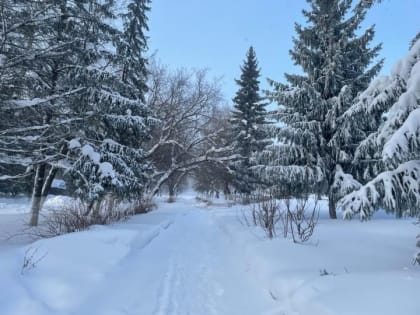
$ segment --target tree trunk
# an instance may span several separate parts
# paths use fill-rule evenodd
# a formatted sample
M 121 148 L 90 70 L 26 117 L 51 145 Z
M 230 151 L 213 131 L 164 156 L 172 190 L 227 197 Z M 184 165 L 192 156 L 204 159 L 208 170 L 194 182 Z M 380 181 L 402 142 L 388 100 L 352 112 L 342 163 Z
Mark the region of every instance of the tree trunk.
M 52 184 L 53 181 L 58 170 L 56 167 L 52 166 L 49 171 L 47 177 L 46 175 L 45 181 L 42 188 L 41 199 L 41 208 L 42 208 L 50 191 Z
M 168 201 L 170 203 L 175 202 L 175 185 L 172 180 L 168 182 L 168 190 L 169 194 Z
M 329 212 L 330 219 L 337 219 L 336 206 L 336 202 L 332 196 L 330 195 L 328 200 Z
M 168 188 L 169 194 L 169 198 L 175 197 L 175 185 L 173 183 L 169 183 Z
M 224 184 L 223 192 L 225 196 L 225 199 L 229 199 L 228 198 L 231 194 L 231 192 L 229 188 L 229 183 L 226 181 L 225 180 L 223 184 Z
M 38 165 L 36 169 L 36 173 L 34 181 L 34 185 L 33 189 L 31 205 L 31 211 L 30 226 L 37 226 L 38 224 L 39 219 L 39 215 L 42 205 L 41 201 L 42 199 L 42 191 L 44 183 L 45 178 L 46 164 L 44 163 L 39 165 Z
M 92 209 L 92 217 L 96 223 L 99 223 L 100 215 L 101 204 L 102 204 L 101 200 L 98 200 L 94 202 Z

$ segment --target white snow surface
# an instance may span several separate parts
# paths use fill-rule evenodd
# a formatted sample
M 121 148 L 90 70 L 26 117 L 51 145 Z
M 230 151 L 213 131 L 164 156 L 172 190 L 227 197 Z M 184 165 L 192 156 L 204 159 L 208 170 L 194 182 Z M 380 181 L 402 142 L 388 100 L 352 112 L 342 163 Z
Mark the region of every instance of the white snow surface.
M 96 164 L 99 164 L 100 162 L 100 154 L 94 150 L 94 148 L 90 145 L 84 145 L 82 148 L 82 154 L 85 156 L 89 157 L 92 162 Z
M 420 268 L 411 264 L 418 228 L 409 220 L 397 220 L 380 213 L 370 222 L 327 220 L 326 203 L 322 202 L 321 215 L 317 230 L 309 243 L 299 246 L 288 239 L 278 238 L 271 240 L 266 239 L 259 228 L 246 226 L 240 223 L 244 206 L 229 207 L 225 201 L 214 201 L 212 205 L 197 202 L 192 196 L 183 196 L 174 204 L 159 203 L 158 209 L 147 214 L 133 217 L 127 221 L 106 227 L 96 226 L 87 231 L 34 242 L 0 242 L 0 315 L 48 315 L 52 314 L 103 315 L 348 315 L 420 315 Z M 9 220 L 11 215 L 26 220 L 24 208 L 29 200 L 20 198 L 16 200 L 2 198 L 0 202 L 0 231 L 17 228 L 16 222 Z M 27 249 L 34 253 L 34 260 L 42 258 L 33 269 L 21 272 L 22 263 Z M 55 197 L 48 200 L 49 208 L 71 200 Z M 320 276 L 321 269 L 327 271 L 328 275 Z

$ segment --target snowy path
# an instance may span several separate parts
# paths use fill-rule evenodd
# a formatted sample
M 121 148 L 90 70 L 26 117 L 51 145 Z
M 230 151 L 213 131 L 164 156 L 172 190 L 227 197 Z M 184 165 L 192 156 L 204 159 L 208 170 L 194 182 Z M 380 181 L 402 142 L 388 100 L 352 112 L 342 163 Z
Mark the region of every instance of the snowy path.
M 246 271 L 244 263 L 237 254 L 231 239 L 221 232 L 220 226 L 213 220 L 211 212 L 207 210 L 193 209 L 173 217 L 150 242 L 137 248 L 135 241 L 131 252 L 117 268 L 101 284 L 101 289 L 90 296 L 85 303 L 72 311 L 76 314 L 133 315 L 196 315 L 238 314 L 247 315 L 263 314 L 272 303 L 268 291 L 262 291 Z
M 245 206 L 238 205 L 231 208 L 219 201 L 208 207 L 199 205 L 193 197 L 184 197 L 173 204 L 159 203 L 158 209 L 147 214 L 132 217 L 128 221 L 109 226 L 96 226 L 86 231 L 30 243 L 24 239 L 9 243 L 0 242 L 0 315 L 248 315 L 420 315 L 419 293 L 420 287 L 420 268 L 412 265 L 410 259 L 418 229 L 410 220 L 397 220 L 384 216 L 367 223 L 329 220 L 326 206 L 312 241 L 304 245 L 296 245 L 289 239 L 278 238 L 268 241 L 260 228 L 243 225 L 239 222 Z M 13 231 L 21 214 L 0 214 L 0 232 Z M 21 272 L 23 260 L 28 249 L 37 254 L 32 258 L 37 262 L 35 268 Z M 319 270 L 327 270 L 329 275 L 322 275 Z

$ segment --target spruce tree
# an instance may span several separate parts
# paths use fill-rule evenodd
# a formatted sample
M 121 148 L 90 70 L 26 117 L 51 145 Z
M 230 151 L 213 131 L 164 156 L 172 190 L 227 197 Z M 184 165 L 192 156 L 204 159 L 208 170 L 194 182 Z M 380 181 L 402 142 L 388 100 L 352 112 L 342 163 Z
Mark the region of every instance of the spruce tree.
M 241 193 L 248 195 L 254 190 L 259 181 L 253 169 L 256 164 L 256 157 L 257 153 L 262 151 L 270 142 L 265 128 L 266 122 L 266 113 L 265 104 L 259 92 L 259 80 L 260 72 L 256 55 L 253 47 L 250 47 L 247 53 L 246 58 L 242 67 L 240 79 L 235 81 L 239 87 L 234 100 L 234 110 L 232 111 L 231 126 L 234 153 L 241 155 L 241 159 L 231 164 L 236 188 Z
M 144 158 L 142 148 L 143 141 L 148 138 L 149 112 L 144 104 L 144 99 L 146 76 L 144 52 L 147 47 L 143 31 L 147 29 L 147 1 L 126 1 L 123 6 L 112 0 L 69 1 L 65 0 L 41 1 L 18 0 L 4 2 L 3 9 L 11 13 L 0 16 L 4 29 L 0 68 L 1 85 L 15 86 L 14 92 L 1 86 L 0 115 L 11 119 L 0 125 L 0 164 L 20 164 L 35 174 L 33 189 L 31 225 L 37 225 L 38 215 L 56 173 L 60 170 L 78 186 L 77 195 L 90 203 L 99 201 L 106 193 L 113 192 L 122 199 L 141 194 L 145 186 L 146 174 L 149 167 Z
M 5 63 L 11 74 L 19 80 L 16 91 L 3 101 L 3 105 L 0 109 L 2 116 L 9 116 L 8 128 L 2 131 L 2 146 L 7 146 L 7 142 L 14 138 L 13 147 L 19 154 L 9 151 L 9 159 L 15 163 L 22 163 L 34 170 L 35 176 L 33 187 L 31 211 L 32 215 L 30 225 L 36 225 L 43 198 L 48 192 L 57 170 L 57 166 L 64 158 L 67 145 L 66 141 L 72 137 L 72 132 L 80 129 L 82 118 L 77 115 L 87 105 L 80 100 L 89 94 L 87 83 L 92 84 L 91 77 L 87 76 L 87 69 L 103 57 L 99 50 L 104 38 L 109 39 L 109 29 L 105 27 L 102 20 L 113 16 L 109 9 L 110 1 L 101 1 L 101 3 L 74 2 L 59 0 L 53 2 L 20 0 L 2 3 L 10 8 L 19 22 L 6 28 L 3 38 L 7 41 L 6 46 Z M 8 24 L 8 18 L 2 14 L 2 25 Z M 14 62 L 15 66 L 9 67 Z
M 340 133 L 339 117 L 348 109 L 359 92 L 363 91 L 381 68 L 382 60 L 371 65 L 381 46 L 368 47 L 374 36 L 374 26 L 370 27 L 359 36 L 360 27 L 368 10 L 374 1 L 360 1 L 352 8 L 352 0 L 307 0 L 312 9 L 302 11 L 307 20 L 307 26 L 296 25 L 297 36 L 294 40 L 294 47 L 290 52 L 292 59 L 303 69 L 303 74 L 285 74 L 288 84 L 282 84 L 271 81 L 274 91 L 269 96 L 279 104 L 278 117 L 284 125 L 276 134 L 280 144 L 272 153 L 271 162 L 265 173 L 266 177 L 275 180 L 275 186 L 285 194 L 298 195 L 304 193 L 316 193 L 328 195 L 330 218 L 336 218 L 336 202 L 345 191 L 357 188 L 356 181 L 343 180 L 343 176 L 347 177 L 352 162 L 350 151 L 336 134 Z M 340 187 L 341 184 L 351 183 L 351 187 Z
M 144 144 L 149 138 L 149 126 L 154 120 L 150 117 L 151 113 L 145 104 L 147 73 L 146 68 L 147 64 L 144 54 L 147 48 L 147 39 L 144 32 L 148 29 L 146 13 L 149 9 L 147 0 L 133 0 L 125 3 L 125 6 L 119 8 L 116 25 L 122 25 L 122 28 L 111 29 L 109 46 L 117 49 L 111 49 L 103 55 L 109 60 L 106 67 L 100 62 L 89 71 L 94 83 L 89 88 L 90 92 L 84 101 L 87 107 L 84 118 L 85 126 L 79 136 L 73 139 L 71 150 L 72 167 L 67 172 L 73 185 L 77 187 L 76 194 L 88 203 L 90 210 L 96 211 L 106 194 L 112 193 L 114 198 L 121 199 L 141 198 L 145 189 L 151 167 L 147 162 L 144 152 Z
M 121 80 L 124 82 L 128 82 L 138 90 L 137 96 L 143 103 L 145 99 L 144 95 L 147 91 L 147 61 L 145 58 L 144 54 L 147 50 L 147 37 L 144 33 L 150 29 L 148 29 L 147 20 L 148 22 L 147 14 L 150 10 L 150 0 L 133 0 L 129 1 L 125 12 L 121 13 L 121 17 L 123 21 L 123 32 L 118 45 L 118 55 L 122 64 L 122 69 Z
M 379 110 L 381 122 L 374 131 L 366 134 L 366 139 L 358 145 L 355 151 L 355 159 L 354 163 L 379 165 L 371 177 L 364 185 L 341 200 L 340 204 L 346 216 L 360 215 L 361 219 L 368 219 L 375 210 L 382 208 L 393 213 L 399 218 L 405 215 L 420 217 L 420 142 L 419 138 L 420 130 L 420 38 L 412 44 L 410 52 L 396 64 L 390 76 L 375 80 L 371 85 L 361 96 L 363 101 L 357 103 L 349 109 L 348 114 L 357 117 L 375 117 L 371 113 Z M 361 120 L 355 118 L 353 126 L 357 126 Z

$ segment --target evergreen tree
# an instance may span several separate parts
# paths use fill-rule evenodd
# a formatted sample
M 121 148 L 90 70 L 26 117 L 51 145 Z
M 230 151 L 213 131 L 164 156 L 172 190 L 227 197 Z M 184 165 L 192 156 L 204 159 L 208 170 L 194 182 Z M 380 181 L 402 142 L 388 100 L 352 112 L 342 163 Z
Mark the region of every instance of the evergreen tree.
M 89 87 L 90 92 L 84 101 L 87 106 L 84 118 L 84 127 L 78 137 L 73 139 L 71 150 L 72 166 L 67 173 L 75 186 L 77 195 L 89 204 L 89 210 L 97 211 L 105 195 L 111 193 L 119 199 L 141 198 L 146 186 L 151 166 L 147 163 L 143 148 L 145 143 L 149 138 L 149 128 L 154 120 L 150 117 L 151 113 L 144 102 L 145 98 L 147 74 L 144 53 L 147 48 L 146 38 L 144 32 L 148 29 L 146 13 L 149 9 L 147 5 L 149 1 L 132 0 L 125 3 L 125 6 L 116 9 L 117 25 L 121 24 L 122 28 L 111 29 L 109 46 L 117 49 L 110 49 L 103 54 L 104 58 L 109 60 L 105 67 L 100 59 L 90 71 L 94 84 Z
M 146 173 L 149 168 L 143 157 L 142 142 L 148 137 L 149 113 L 144 103 L 146 61 L 141 57 L 147 46 L 143 32 L 147 27 L 145 15 L 147 1 L 128 1 L 121 7 L 112 0 L 69 1 L 65 0 L 47 1 L 19 1 L 2 2 L 16 20 L 2 14 L 2 24 L 7 26 L 2 38 L 5 42 L 1 55 L 0 75 L 9 79 L 20 78 L 19 85 L 14 85 L 15 91 L 8 91 L 2 87 L 0 114 L 11 119 L 1 126 L 0 141 L 0 163 L 17 163 L 34 170 L 35 176 L 33 189 L 31 225 L 37 225 L 39 212 L 58 170 L 63 169 L 75 183 L 79 184 L 78 195 L 91 203 L 98 203 L 104 194 L 114 191 L 121 199 L 140 194 L 145 186 Z
M 356 163 L 380 161 L 372 164 L 380 165 L 367 183 L 341 200 L 340 205 L 348 217 L 357 214 L 363 219 L 369 218 L 375 210 L 382 208 L 394 213 L 399 217 L 404 215 L 413 216 L 420 216 L 420 142 L 419 138 L 420 128 L 420 39 L 416 40 L 407 56 L 396 64 L 390 76 L 378 79 L 362 94 L 363 102 L 357 103 L 348 110 L 350 114 L 358 113 L 357 117 L 364 116 L 373 118 L 372 111 L 382 112 L 380 116 L 382 120 L 377 129 L 366 135 L 366 140 L 360 143 L 355 152 Z M 360 121 L 356 118 L 355 123 Z
M 43 198 L 48 192 L 57 169 L 55 165 L 62 159 L 66 145 L 66 140 L 75 126 L 75 122 L 81 118 L 75 116 L 81 95 L 87 91 L 84 82 L 88 82 L 84 76 L 85 69 L 97 59 L 98 29 L 103 30 L 101 20 L 110 16 L 106 1 L 94 8 L 87 2 L 74 3 L 63 0 L 51 2 L 45 1 L 20 1 L 4 3 L 21 23 L 11 25 L 5 30 L 6 48 L 5 60 L 10 74 L 18 78 L 19 82 L 10 98 L 3 100 L 2 116 L 10 117 L 7 128 L 2 130 L 2 146 L 7 147 L 8 143 L 12 143 L 13 150 L 6 150 L 9 159 L 15 163 L 21 163 L 32 168 L 35 174 L 32 197 L 32 212 L 31 225 L 36 225 Z M 3 22 L 7 24 L 8 18 L 2 14 Z M 10 67 L 14 62 L 15 66 Z
M 0 19 L 2 26 L 0 33 L 0 142 L 0 191 L 7 193 L 30 193 L 32 185 L 31 186 L 32 177 L 30 173 L 26 172 L 28 164 L 28 154 L 22 146 L 23 140 L 10 134 L 18 126 L 14 123 L 18 120 L 22 122 L 23 118 L 20 114 L 15 112 L 10 104 L 10 100 L 19 99 L 25 96 L 28 92 L 25 87 L 30 79 L 26 73 L 28 61 L 32 60 L 36 56 L 41 59 L 47 51 L 41 51 L 29 46 L 27 41 L 28 37 L 37 38 L 36 32 L 39 28 L 41 18 L 42 6 L 36 3 L 31 6 L 31 11 L 22 9 L 30 4 L 28 1 L 17 1 L 3 0 L 0 5 L 1 15 Z M 19 126 L 24 128 L 24 123 Z
M 382 61 L 371 66 L 372 60 L 377 56 L 381 46 L 368 47 L 374 36 L 374 27 L 369 28 L 359 36 L 357 34 L 368 10 L 374 1 L 360 1 L 352 8 L 352 0 L 307 0 L 311 7 L 310 11 L 302 11 L 308 22 L 306 26 L 296 25 L 297 38 L 294 39 L 294 47 L 290 54 L 297 65 L 301 66 L 303 75 L 285 74 L 288 84 L 282 84 L 271 81 L 274 91 L 270 94 L 271 98 L 279 103 L 278 119 L 285 124 L 277 131 L 277 137 L 280 143 L 272 152 L 270 165 L 265 172 L 265 177 L 275 179 L 275 186 L 285 194 L 318 193 L 326 194 L 329 199 L 330 218 L 336 218 L 336 202 L 345 191 L 357 188 L 355 181 L 343 180 L 343 176 L 352 176 L 347 174 L 351 165 L 351 148 L 347 147 L 337 135 L 340 131 L 339 117 L 348 109 L 357 95 L 366 88 L 371 80 L 381 68 Z M 340 185 L 350 183 L 356 187 L 340 187 Z
M 147 49 L 147 39 L 145 32 L 149 30 L 147 23 L 147 12 L 150 11 L 150 0 L 132 0 L 129 1 L 125 12 L 121 13 L 124 25 L 122 34 L 118 46 L 118 55 L 121 59 L 122 65 L 122 71 L 121 78 L 123 82 L 130 82 L 139 91 L 136 95 L 143 103 L 145 100 L 144 95 L 147 91 L 147 61 L 144 56 Z
M 242 73 L 240 79 L 235 81 L 239 87 L 234 100 L 234 109 L 232 113 L 231 123 L 231 127 L 233 142 L 233 148 L 235 153 L 241 155 L 241 159 L 231 164 L 236 187 L 241 193 L 250 194 L 255 188 L 259 181 L 253 169 L 257 164 L 256 159 L 257 153 L 261 152 L 270 142 L 265 128 L 266 122 L 266 105 L 259 93 L 259 80 L 260 72 L 256 55 L 252 46 L 248 51 L 243 65 L 241 68 Z

